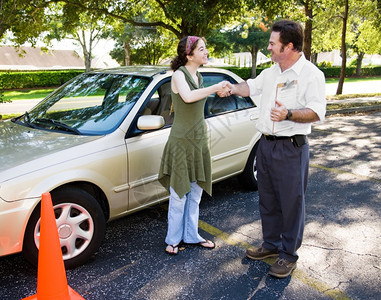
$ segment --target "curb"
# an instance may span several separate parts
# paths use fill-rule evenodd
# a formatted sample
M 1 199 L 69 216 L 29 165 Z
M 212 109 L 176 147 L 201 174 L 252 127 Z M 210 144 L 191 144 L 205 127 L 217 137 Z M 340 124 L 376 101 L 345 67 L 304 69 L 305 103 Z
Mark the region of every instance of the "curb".
M 381 111 L 381 105 L 373 105 L 369 106 L 353 107 L 351 108 L 341 109 L 327 110 L 326 115 L 326 116 L 330 115 L 339 114 L 351 114 L 355 113 L 364 112 Z

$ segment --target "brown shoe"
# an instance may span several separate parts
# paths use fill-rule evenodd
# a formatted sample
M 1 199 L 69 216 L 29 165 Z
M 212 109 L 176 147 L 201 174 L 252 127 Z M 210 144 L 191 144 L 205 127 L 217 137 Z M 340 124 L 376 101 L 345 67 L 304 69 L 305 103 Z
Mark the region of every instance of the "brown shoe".
M 272 265 L 269 271 L 269 274 L 276 277 L 280 278 L 284 278 L 289 276 L 294 269 L 296 268 L 297 264 L 296 262 L 290 262 L 285 259 L 281 258 L 277 258 L 276 262 Z
M 261 260 L 270 257 L 276 257 L 279 255 L 277 250 L 269 250 L 263 247 L 261 247 L 257 249 L 255 248 L 251 248 L 247 249 L 246 254 L 247 257 L 254 260 Z

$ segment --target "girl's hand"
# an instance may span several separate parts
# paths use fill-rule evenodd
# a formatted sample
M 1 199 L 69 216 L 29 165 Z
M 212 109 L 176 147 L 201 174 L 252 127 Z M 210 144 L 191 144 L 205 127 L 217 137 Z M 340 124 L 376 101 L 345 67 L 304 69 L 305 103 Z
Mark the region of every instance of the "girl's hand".
M 226 81 L 223 81 L 218 84 L 220 87 L 217 93 L 220 97 L 226 97 L 231 95 L 232 93 L 232 84 L 230 82 Z

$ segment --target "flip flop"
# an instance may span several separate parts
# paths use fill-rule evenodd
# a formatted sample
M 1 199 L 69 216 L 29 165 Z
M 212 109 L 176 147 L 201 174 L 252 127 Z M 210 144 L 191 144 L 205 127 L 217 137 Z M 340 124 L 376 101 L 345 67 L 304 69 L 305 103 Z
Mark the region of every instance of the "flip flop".
M 178 245 L 167 245 L 166 249 L 165 250 L 167 254 L 172 255 L 177 255 L 179 251 L 179 249 Z
M 196 245 L 198 245 L 204 248 L 210 249 L 214 249 L 215 247 L 215 243 L 209 240 L 204 240 L 206 241 L 200 242 Z

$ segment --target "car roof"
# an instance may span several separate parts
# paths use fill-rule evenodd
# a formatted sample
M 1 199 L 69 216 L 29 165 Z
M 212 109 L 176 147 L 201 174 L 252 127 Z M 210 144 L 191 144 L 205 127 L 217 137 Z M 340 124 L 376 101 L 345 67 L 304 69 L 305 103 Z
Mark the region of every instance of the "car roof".
M 158 74 L 164 74 L 172 70 L 171 69 L 170 66 L 163 66 L 141 65 L 137 65 L 133 66 L 123 66 L 115 68 L 101 69 L 90 72 L 91 73 L 99 73 L 116 74 L 131 75 L 135 75 L 149 77 L 153 77 Z M 202 66 L 204 67 L 199 68 L 200 73 L 211 72 L 216 72 L 220 73 L 231 74 L 230 72 L 221 68 L 215 68 L 206 66 Z
M 137 75 L 142 76 L 151 77 L 159 73 L 163 74 L 170 70 L 170 66 L 162 66 L 138 65 L 136 66 L 125 66 L 114 68 L 95 70 L 97 71 L 93 71 L 90 73 L 99 73 L 116 74 Z

